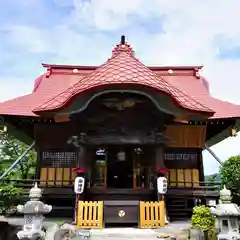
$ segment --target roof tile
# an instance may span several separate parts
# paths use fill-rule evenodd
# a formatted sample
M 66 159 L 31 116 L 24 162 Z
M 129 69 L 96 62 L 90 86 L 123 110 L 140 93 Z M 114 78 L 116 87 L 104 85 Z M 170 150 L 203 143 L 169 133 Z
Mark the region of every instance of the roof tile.
M 133 52 L 125 50 L 126 51 L 118 51 L 114 50 L 112 58 L 110 59 L 101 66 L 94 71 L 90 76 L 84 78 L 73 86 L 67 89 L 33 110 L 36 112 L 47 111 L 57 109 L 63 107 L 72 97 L 85 91 L 92 88 L 102 86 L 108 84 L 138 84 L 148 86 L 168 94 L 174 98 L 174 99 L 180 106 L 189 110 L 205 112 L 209 113 L 213 113 L 214 111 L 200 102 L 183 92 L 166 81 L 161 77 L 157 75 L 133 56 Z
M 44 75 L 39 77 L 35 83 L 34 93 L 0 103 L 0 115 L 31 116 L 39 116 L 34 113 L 34 109 L 39 111 L 42 110 L 58 108 L 64 105 L 71 97 L 88 89 L 106 84 L 120 84 L 118 83 L 140 84 L 151 87 L 163 92 L 170 94 L 182 107 L 193 110 L 210 112 L 208 111 L 213 111 L 216 113 L 211 117 L 216 119 L 229 118 L 233 118 L 240 117 L 240 106 L 232 103 L 222 101 L 214 98 L 210 95 L 207 81 L 203 78 L 196 78 L 191 72 L 195 67 L 164 67 L 149 68 L 143 65 L 139 60 L 135 58 L 132 50 L 129 46 L 123 50 L 119 44 L 113 51 L 113 57 L 100 67 L 91 67 L 89 71 L 82 70 L 77 74 L 73 73 L 72 69 L 77 67 L 72 67 L 67 70 L 62 66 L 57 66 L 48 78 Z M 167 69 L 172 69 L 174 74 L 169 75 Z

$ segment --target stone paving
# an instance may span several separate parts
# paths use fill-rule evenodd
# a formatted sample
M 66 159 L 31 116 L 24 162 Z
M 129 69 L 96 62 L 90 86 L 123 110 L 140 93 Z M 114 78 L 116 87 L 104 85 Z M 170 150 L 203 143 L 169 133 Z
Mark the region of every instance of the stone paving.
M 186 229 L 190 227 L 190 223 L 186 221 L 181 221 L 183 222 L 173 222 L 164 228 L 158 229 L 151 229 L 127 228 L 114 228 L 94 229 L 90 230 L 90 236 L 89 240 L 123 240 L 131 238 L 132 240 L 139 239 L 150 239 L 148 240 L 157 239 L 157 235 L 163 234 L 178 235 L 178 234 L 181 230 Z M 23 218 L 19 217 L 20 218 L 8 218 L 9 223 L 14 225 L 18 225 L 23 224 Z M 60 222 L 71 223 L 72 219 L 62 219 L 50 218 L 46 218 L 45 221 L 48 222 Z M 76 240 L 79 239 L 83 239 L 81 236 L 73 238 Z
M 91 235 L 90 239 L 95 240 L 107 239 L 108 240 L 122 240 L 131 238 L 132 239 L 149 239 L 149 240 L 153 239 L 157 239 L 157 236 L 161 234 L 178 235 L 178 234 L 182 229 L 186 229 L 190 227 L 190 223 L 186 222 L 173 222 L 164 228 L 158 229 L 149 229 L 129 228 L 111 228 L 99 229 L 91 230 Z

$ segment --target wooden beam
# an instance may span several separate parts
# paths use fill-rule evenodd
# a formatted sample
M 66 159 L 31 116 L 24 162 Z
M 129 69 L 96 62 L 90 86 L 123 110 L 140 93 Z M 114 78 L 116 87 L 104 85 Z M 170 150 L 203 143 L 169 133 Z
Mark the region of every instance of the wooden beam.
M 179 123 L 181 123 L 188 124 L 189 120 L 185 119 L 187 118 L 181 117 L 175 117 L 173 121 Z
M 162 134 L 150 136 L 144 135 L 145 134 L 139 135 L 135 134 L 121 135 L 115 134 L 117 135 L 104 135 L 92 136 L 88 136 L 86 142 L 90 145 L 101 145 L 105 144 L 116 145 L 121 145 L 125 144 L 130 145 L 148 145 L 165 144 L 167 140 Z
M 54 116 L 54 121 L 57 123 L 65 122 L 69 122 L 70 120 L 70 119 L 69 115 L 62 115 L 60 116 Z

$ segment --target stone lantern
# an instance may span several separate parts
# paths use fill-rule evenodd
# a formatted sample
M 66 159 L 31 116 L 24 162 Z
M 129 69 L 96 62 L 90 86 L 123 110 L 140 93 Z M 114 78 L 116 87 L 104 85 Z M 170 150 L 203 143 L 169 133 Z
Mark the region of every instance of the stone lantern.
M 236 239 L 234 240 L 240 239 L 238 218 L 240 215 L 240 211 L 239 207 L 235 204 L 231 202 L 232 198 L 230 190 L 226 189 L 225 185 L 224 187 L 220 192 L 220 199 L 219 204 L 217 204 L 215 208 L 213 207 L 212 206 L 211 211 L 212 215 L 216 216 L 216 229 L 217 227 L 219 233 L 218 236 L 218 240 L 225 240 L 232 239 L 230 240 Z
M 17 233 L 18 238 L 21 239 L 43 239 L 44 235 L 44 232 L 42 231 L 43 219 L 43 215 L 50 212 L 52 210 L 52 206 L 44 204 L 44 203 L 40 201 L 40 199 L 42 195 L 42 190 L 38 187 L 36 182 L 34 186 L 30 191 L 29 194 L 30 201 L 29 201 L 24 205 L 18 205 L 17 208 L 18 212 L 24 214 L 24 225 L 22 230 Z

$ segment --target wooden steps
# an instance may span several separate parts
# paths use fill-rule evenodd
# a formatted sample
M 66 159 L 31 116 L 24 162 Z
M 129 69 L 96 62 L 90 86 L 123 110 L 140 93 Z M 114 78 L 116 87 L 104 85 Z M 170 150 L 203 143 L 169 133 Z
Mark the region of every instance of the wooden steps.
M 185 220 L 191 218 L 192 213 L 193 201 L 194 200 L 182 197 L 172 197 L 167 199 L 167 204 L 166 202 L 168 215 L 170 221 L 181 220 Z

